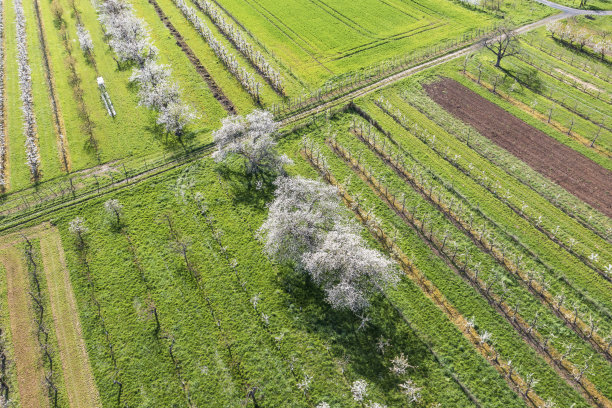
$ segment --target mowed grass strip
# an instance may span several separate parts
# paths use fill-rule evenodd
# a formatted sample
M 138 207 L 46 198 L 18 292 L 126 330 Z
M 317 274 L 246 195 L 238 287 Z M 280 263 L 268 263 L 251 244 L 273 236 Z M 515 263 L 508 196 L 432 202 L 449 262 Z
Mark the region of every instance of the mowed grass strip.
M 69 273 L 67 269 L 61 240 L 58 229 L 53 228 L 45 231 L 37 236 L 40 240 L 41 257 L 46 278 L 50 302 L 63 372 L 67 395 L 71 407 L 89 407 L 94 408 L 102 406 L 92 372 L 82 333 L 76 302 L 72 289 Z
M 49 402 L 44 384 L 44 370 L 40 356 L 40 349 L 36 337 L 36 329 L 30 304 L 28 271 L 20 251 L 15 247 L 11 247 L 0 250 L 1 259 L 7 274 L 7 302 L 9 310 L 10 321 L 20 403 L 22 408 L 41 408 L 49 406 Z

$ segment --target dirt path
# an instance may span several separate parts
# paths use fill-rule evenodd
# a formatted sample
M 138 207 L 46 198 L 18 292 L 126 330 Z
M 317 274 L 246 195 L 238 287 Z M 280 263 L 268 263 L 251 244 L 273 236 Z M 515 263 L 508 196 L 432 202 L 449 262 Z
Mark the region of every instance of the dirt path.
M 48 407 L 49 403 L 44 385 L 44 371 L 40 357 L 40 349 L 35 335 L 36 330 L 30 307 L 31 301 L 28 294 L 29 286 L 27 271 L 20 253 L 16 248 L 0 249 L 0 258 L 6 270 L 7 277 L 7 299 L 12 337 L 20 403 L 22 408 L 39 408 Z
M 514 116 L 500 107 L 453 80 L 444 78 L 437 82 L 424 87 L 430 97 L 448 111 L 463 121 L 473 126 L 482 134 L 526 163 L 534 169 L 606 215 L 612 218 L 612 173 L 581 154 Z
M 42 261 L 46 279 L 57 340 L 70 407 L 89 408 L 101 407 L 100 397 L 97 389 L 83 338 L 77 306 L 72 287 L 58 230 L 54 228 L 47 230 L 39 235 Z

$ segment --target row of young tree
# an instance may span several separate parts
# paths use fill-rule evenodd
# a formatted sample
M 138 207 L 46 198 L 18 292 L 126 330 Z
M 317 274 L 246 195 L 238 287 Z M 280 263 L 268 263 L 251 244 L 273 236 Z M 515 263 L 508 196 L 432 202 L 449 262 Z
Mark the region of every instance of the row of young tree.
M 135 16 L 132 6 L 124 0 L 107 0 L 99 5 L 99 18 L 105 29 L 105 33 L 109 40 L 109 44 L 116 54 L 118 65 L 125 64 L 135 65 L 131 79 L 139 88 L 140 105 L 158 112 L 157 123 L 167 133 L 174 134 L 180 139 L 184 132 L 187 125 L 195 120 L 196 116 L 191 107 L 182 101 L 178 85 L 171 81 L 171 72 L 170 68 L 157 62 L 158 56 L 158 51 L 151 41 L 148 29 L 143 21 Z
M 311 280 L 323 290 L 326 300 L 333 309 L 349 311 L 361 317 L 363 326 L 369 320 L 365 313 L 374 294 L 396 284 L 399 280 L 397 265 L 390 258 L 376 250 L 370 248 L 362 236 L 363 230 L 341 203 L 337 188 L 319 181 L 298 177 L 287 177 L 283 170 L 283 165 L 291 163 L 287 157 L 278 154 L 274 137 L 278 127 L 270 112 L 256 110 L 245 117 L 224 118 L 222 127 L 213 134 L 218 148 L 213 157 L 219 162 L 238 157 L 244 164 L 245 173 L 251 177 L 258 177 L 260 182 L 267 175 L 274 177 L 275 197 L 269 206 L 268 217 L 258 231 L 258 235 L 263 242 L 265 253 L 277 262 L 288 265 Z M 420 401 L 420 388 L 406 376 L 408 368 L 413 368 L 404 355 L 400 354 L 391 360 L 390 370 L 400 381 L 399 387 L 410 403 Z M 361 379 L 351 382 L 351 395 L 354 401 L 369 408 L 385 408 L 386 406 L 366 399 L 368 395 L 368 382 Z M 307 375 L 297 385 L 307 395 L 313 379 Z M 326 402 L 320 402 L 316 408 L 330 407 Z M 384 354 L 385 342 L 379 352 Z
M 384 97 L 381 97 L 374 102 L 378 107 L 402 126 L 406 128 L 450 164 L 487 190 L 518 215 L 530 223 L 533 227 L 546 234 L 549 238 L 606 278 L 609 278 L 607 270 L 609 263 L 595 252 L 596 249 L 580 243 L 572 235 L 571 231 L 564 231 L 552 219 L 547 219 L 534 208 L 507 189 L 503 187 L 499 177 L 476 167 L 473 163 L 463 159 L 458 152 L 452 152 L 448 146 L 444 146 L 436 137 L 424 128 L 406 118 L 403 113 Z M 482 153 L 476 140 L 470 140 L 470 134 L 460 136 L 469 146 Z M 491 157 L 485 153 L 484 157 Z
M 563 275 L 553 270 L 533 254 L 534 262 L 530 264 L 521 249 L 529 255 L 530 251 L 519 244 L 519 249 L 513 249 L 502 236 L 507 233 L 496 224 L 490 225 L 490 221 L 481 213 L 479 208 L 474 209 L 468 201 L 456 198 L 444 191 L 446 187 L 436 188 L 435 183 L 423 176 L 425 172 L 416 165 L 409 171 L 405 170 L 405 155 L 398 151 L 394 151 L 384 144 L 378 145 L 375 137 L 357 130 L 357 135 L 369 146 L 382 155 L 388 155 L 387 162 L 413 182 L 416 190 L 433 203 L 469 237 L 491 255 L 503 268 L 523 282 L 529 291 L 546 306 L 554 312 L 582 337 L 585 341 L 590 342 L 607 358 L 610 354 L 610 346 L 612 346 L 612 332 L 606 339 L 599 332 L 599 322 L 588 313 L 588 324 L 583 321 L 587 316 L 580 307 L 583 294 L 579 291 L 574 297 L 574 306 L 563 306 L 564 301 L 569 297 L 564 290 L 559 290 L 553 286 L 554 280 Z M 446 231 L 443 239 L 438 239 L 443 245 L 439 248 L 443 253 L 445 248 L 450 249 L 452 243 L 446 244 L 450 234 Z M 454 243 L 455 249 L 449 257 L 454 261 L 458 250 L 457 243 Z M 486 293 L 495 280 L 485 283 Z M 464 253 L 466 265 L 469 258 L 468 252 Z M 503 293 L 507 294 L 508 288 L 502 288 Z M 545 268 L 546 274 L 538 268 Z M 572 285 L 568 284 L 568 288 L 575 289 Z M 481 228 L 475 225 L 482 222 Z M 430 229 L 434 226 L 432 221 Z M 556 290 L 556 295 L 551 292 Z M 411 127 L 413 134 L 415 129 Z
M 209 0 L 192 0 L 213 22 L 219 29 L 234 45 L 256 68 L 269 82 L 274 89 L 279 93 L 284 94 L 284 88 L 283 79 L 280 73 L 272 67 L 263 54 L 256 49 L 241 33 L 237 28 L 226 20 L 218 9 Z
M 50 403 L 54 408 L 58 406 L 58 389 L 56 383 L 56 375 L 54 367 L 54 362 L 52 346 L 49 341 L 51 334 L 46 324 L 50 316 L 46 304 L 45 298 L 43 295 L 43 285 L 40 274 L 38 261 L 34 251 L 33 243 L 25 236 L 25 248 L 24 253 L 30 278 L 30 285 L 31 289 L 29 293 L 32 300 L 32 308 L 34 311 L 34 319 L 37 329 L 37 338 L 42 355 L 42 359 L 45 370 L 44 375 L 44 380 L 47 390 Z
M 68 82 L 72 88 L 73 95 L 81 122 L 81 131 L 88 136 L 88 147 L 97 152 L 98 145 L 93 131 L 95 126 L 84 97 L 84 91 L 81 86 L 82 80 L 81 76 L 77 68 L 77 61 L 73 54 L 73 42 L 68 33 L 68 23 L 65 17 L 64 10 L 58 0 L 52 0 L 51 8 L 55 18 L 55 27 L 58 29 L 66 55 L 64 62 L 68 72 Z M 79 23 L 77 23 L 77 35 L 81 49 L 83 49 L 86 56 L 95 68 L 95 61 L 93 58 L 93 43 L 88 31 Z M 71 2 L 74 18 L 80 23 L 80 14 L 73 0 Z M 83 48 L 85 39 L 89 39 L 87 51 Z M 82 35 L 86 37 L 82 41 Z
M 255 76 L 249 72 L 241 65 L 237 59 L 221 42 L 217 40 L 212 32 L 197 14 L 195 9 L 191 7 L 183 0 L 173 0 L 176 5 L 187 19 L 196 29 L 209 45 L 213 51 L 226 67 L 236 78 L 240 82 L 243 87 L 256 101 L 260 102 L 260 92 L 261 84 L 257 81 Z
M 5 166 L 6 158 L 6 144 L 5 121 L 5 112 L 4 114 L 5 106 L 5 66 L 4 49 L 3 44 L 5 44 L 4 35 L 4 7 L 3 0 L 0 0 L 0 193 L 4 191 L 6 184 Z
M 529 320 L 519 315 L 519 302 L 513 308 L 506 302 L 511 298 L 514 291 L 509 287 L 496 269 L 490 272 L 482 270 L 480 263 L 472 259 L 467 248 L 462 252 L 448 229 L 443 233 L 434 229 L 435 221 L 429 219 L 429 211 L 418 220 L 416 213 L 418 205 L 410 208 L 405 205 L 405 198 L 397 200 L 388 187 L 376 179 L 370 171 L 360 164 L 361 154 L 357 155 L 342 147 L 333 139 L 330 144 L 335 152 L 346 161 L 355 163 L 359 170 L 364 176 L 393 207 L 399 213 L 403 214 L 405 219 L 434 247 L 441 253 L 448 263 L 454 265 L 459 274 L 470 281 L 488 301 L 498 309 L 515 327 L 518 331 L 532 339 L 570 375 L 575 377 L 575 381 L 586 385 L 590 385 L 583 376 L 586 369 L 565 359 L 570 355 L 557 352 L 550 343 L 555 334 L 538 319 L 539 313 Z M 442 192 L 423 178 L 423 172 L 415 167 L 411 171 L 406 170 L 403 155 L 384 149 L 384 145 L 377 144 L 374 138 L 357 130 L 356 134 L 370 149 L 383 159 L 403 178 L 414 186 L 415 190 L 450 218 L 452 217 L 464 231 L 468 229 L 465 215 L 470 214 L 469 231 L 477 231 L 477 240 L 484 250 L 495 252 L 492 235 L 484 223 L 481 229 L 475 227 L 473 214 L 463 209 L 461 203 L 444 196 Z M 542 275 L 527 271 L 525 281 L 530 289 L 548 300 L 553 298 L 543 293 L 549 285 Z M 591 318 L 587 341 L 597 332 L 597 323 Z M 511 256 L 502 249 L 503 262 L 512 263 Z M 558 312 L 562 309 L 563 300 L 553 306 L 553 310 Z M 575 306 L 572 325 L 576 325 L 578 312 Z M 517 271 L 522 257 L 517 256 L 515 267 Z M 538 333 L 538 329 L 545 329 L 546 335 Z M 486 331 L 481 338 L 490 338 Z M 591 393 L 593 388 L 586 386 L 587 392 Z M 585 364 L 588 369 L 590 357 Z M 499 295 L 494 292 L 499 291 Z
M 21 94 L 23 118 L 23 129 L 25 137 L 26 161 L 30 169 L 32 180 L 37 181 L 40 177 L 40 158 L 37 137 L 37 125 L 34 110 L 34 105 L 32 89 L 31 67 L 30 69 L 27 45 L 26 20 L 21 0 L 15 0 L 14 3 L 16 27 L 16 35 L 18 75 Z
M 548 24 L 546 29 L 551 33 L 552 37 L 570 45 L 578 48 L 582 51 L 585 46 L 590 48 L 604 60 L 606 56 L 612 55 L 612 40 L 606 38 L 610 33 L 606 31 L 596 34 L 585 27 L 581 27 L 575 24 L 558 20 Z

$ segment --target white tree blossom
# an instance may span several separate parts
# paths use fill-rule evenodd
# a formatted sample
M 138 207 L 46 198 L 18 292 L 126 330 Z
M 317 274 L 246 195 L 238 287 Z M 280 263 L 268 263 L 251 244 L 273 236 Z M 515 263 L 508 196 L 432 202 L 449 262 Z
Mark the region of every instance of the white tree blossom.
M 310 388 L 310 385 L 312 381 L 312 377 L 308 375 L 304 375 L 304 379 L 300 382 L 297 385 L 298 388 L 306 395 Z
M 31 79 L 31 70 L 29 64 L 26 29 L 26 21 L 21 0 L 15 0 L 14 4 L 16 24 L 17 55 L 19 83 L 21 92 L 23 119 L 23 126 L 25 138 L 26 156 L 26 161 L 29 167 L 33 179 L 36 180 L 40 177 L 40 160 L 37 142 L 36 125 Z
M 83 244 L 83 239 L 84 235 L 86 235 L 88 231 L 88 227 L 86 226 L 85 221 L 82 217 L 76 216 L 69 224 L 69 230 L 72 234 L 76 235 L 78 239 L 80 244 Z
M 327 233 L 323 242 L 315 251 L 305 253 L 302 258 L 302 263 L 315 282 L 321 285 L 326 293 L 328 302 L 336 309 L 349 309 L 356 314 L 369 306 L 368 297 L 376 290 L 398 281 L 394 262 L 376 250 L 368 248 L 363 238 L 357 233 L 353 232 L 355 227 L 346 228 L 336 229 Z
M 212 155 L 217 162 L 224 161 L 227 157 L 235 155 L 245 158 L 246 174 L 256 175 L 257 174 L 282 172 L 282 165 L 291 163 L 287 156 L 278 154 L 274 134 L 278 128 L 278 123 L 274 121 L 273 115 L 269 111 L 256 110 L 245 117 L 239 116 L 231 116 L 224 119 L 221 128 L 212 134 L 218 150 Z
M 318 408 L 330 408 L 330 405 L 326 402 L 322 402 L 320 403 L 315 407 Z
M 123 209 L 123 205 L 116 199 L 110 199 L 105 202 L 104 206 L 105 210 L 114 222 L 118 225 L 120 224 L 120 218 Z
M 400 388 L 403 394 L 407 396 L 408 400 L 408 403 L 419 402 L 421 398 L 420 392 L 422 388 L 416 386 L 412 380 L 408 379 L 403 383 L 399 385 Z
M 390 369 L 392 373 L 398 376 L 401 376 L 405 374 L 409 368 L 415 368 L 411 365 L 410 365 L 403 352 L 401 354 L 397 356 L 391 361 L 392 365 Z
M 340 201 L 335 188 L 319 182 L 302 178 L 291 178 L 281 177 L 276 180 L 275 199 L 270 206 L 268 217 L 260 229 L 260 234 L 265 237 L 265 251 L 278 261 L 291 263 L 299 270 L 305 271 L 326 292 L 326 299 L 335 309 L 349 309 L 356 314 L 369 306 L 368 298 L 372 293 L 397 282 L 399 278 L 394 263 L 387 257 L 375 250 L 369 248 L 360 234 L 361 229 L 353 219 L 348 217 L 347 210 L 340 206 Z
M 157 119 L 157 124 L 162 126 L 165 132 L 174 134 L 180 138 L 184 131 L 185 127 L 194 121 L 198 117 L 195 113 L 189 106 L 179 102 L 172 102 L 162 109 Z
M 323 241 L 325 232 L 334 228 L 336 224 L 343 222 L 347 215 L 338 204 L 337 191 L 335 187 L 314 180 L 298 177 L 293 178 L 281 177 L 275 181 L 276 188 L 275 199 L 269 207 L 269 215 L 259 231 L 261 235 L 265 236 L 265 252 L 279 262 L 289 262 L 301 269 L 302 254 L 314 251 Z
M 147 60 L 142 67 L 136 68 L 135 67 L 129 81 L 137 83 L 142 91 L 144 90 L 149 91 L 154 88 L 170 79 L 171 75 L 171 70 L 167 65 L 159 64 L 153 60 Z
M 99 8 L 99 18 L 104 27 L 109 38 L 109 44 L 117 56 L 118 62 L 137 63 L 130 80 L 138 85 L 139 89 L 140 105 L 159 111 L 157 122 L 168 133 L 172 133 L 180 137 L 184 133 L 184 128 L 197 117 L 190 107 L 182 102 L 179 88 L 177 84 L 171 81 L 171 72 L 170 67 L 156 63 L 158 53 L 150 38 L 149 31 L 144 21 L 136 17 L 131 5 L 124 0 L 109 0 L 103 2 Z
M 351 392 L 354 400 L 358 402 L 362 402 L 367 395 L 368 395 L 367 388 L 368 385 L 366 381 L 362 379 L 353 382 L 351 388 Z
M 94 45 L 91 36 L 89 32 L 83 25 L 77 23 L 77 35 L 81 50 L 86 53 L 90 53 L 93 52 Z

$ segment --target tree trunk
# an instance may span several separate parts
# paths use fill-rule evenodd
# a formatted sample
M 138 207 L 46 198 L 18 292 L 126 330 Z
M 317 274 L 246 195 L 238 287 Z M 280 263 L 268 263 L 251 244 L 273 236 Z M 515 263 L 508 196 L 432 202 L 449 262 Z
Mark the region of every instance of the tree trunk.
M 501 54 L 499 54 L 498 53 L 496 62 L 495 66 L 496 68 L 500 68 L 500 65 L 502 58 Z

